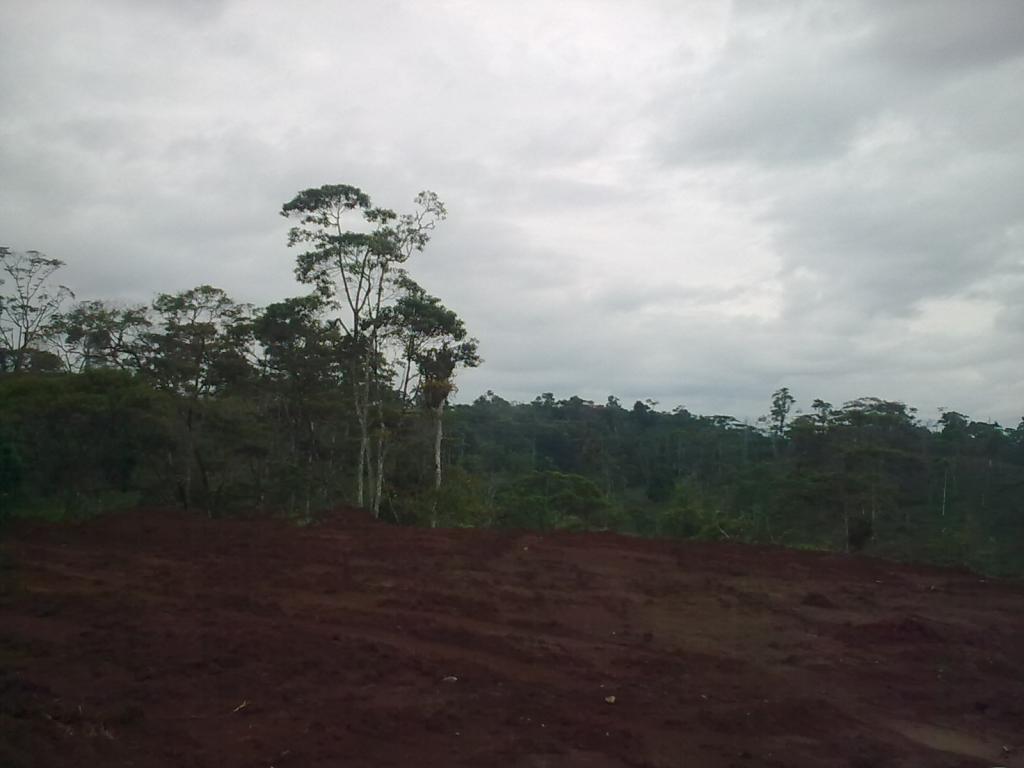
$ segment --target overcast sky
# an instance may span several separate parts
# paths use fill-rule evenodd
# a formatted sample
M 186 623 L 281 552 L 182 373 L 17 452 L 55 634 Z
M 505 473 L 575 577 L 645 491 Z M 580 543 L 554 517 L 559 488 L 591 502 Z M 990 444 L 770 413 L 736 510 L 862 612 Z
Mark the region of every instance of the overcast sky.
M 0 245 L 42 251 L 67 262 L 63 277 L 80 297 L 136 301 L 210 282 L 242 301 L 262 303 L 305 292 L 294 280 L 279 206 L 301 189 L 333 182 L 361 186 L 380 205 L 407 211 L 421 188 L 437 191 L 451 212 L 429 248 L 408 265 L 415 278 L 462 315 L 480 342 L 485 365 L 460 377 L 461 401 L 492 389 L 509 399 L 528 400 L 543 391 L 593 398 L 656 399 L 662 407 L 754 418 L 767 411 L 771 391 L 788 385 L 803 409 L 818 397 L 837 403 L 865 395 L 907 401 L 933 420 L 942 406 L 1014 426 L 1024 414 L 1024 3 L 1019 0 L 659 2 L 216 2 L 212 0 L 0 2 Z

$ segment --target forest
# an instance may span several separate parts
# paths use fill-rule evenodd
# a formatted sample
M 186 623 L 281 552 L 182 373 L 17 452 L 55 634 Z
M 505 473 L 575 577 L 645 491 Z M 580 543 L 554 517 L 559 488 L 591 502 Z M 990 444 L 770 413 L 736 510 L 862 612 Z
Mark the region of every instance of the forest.
M 263 515 L 310 524 L 344 503 L 362 506 L 381 521 L 403 525 L 616 531 L 637 536 L 717 539 L 874 554 L 892 558 L 956 565 L 998 575 L 1024 575 L 1024 426 L 981 422 L 949 409 L 928 423 L 909 404 L 871 396 L 833 405 L 822 398 L 800 405 L 785 386 L 765 396 L 765 416 L 750 424 L 728 416 L 662 410 L 651 400 L 625 404 L 613 395 L 603 402 L 543 393 L 530 402 L 511 402 L 490 391 L 469 403 L 452 404 L 459 369 L 481 365 L 478 344 L 459 316 L 415 282 L 408 268 L 447 213 L 434 193 L 420 193 L 410 214 L 374 206 L 366 192 L 350 185 L 330 185 L 301 191 L 280 210 L 289 221 L 296 277 L 310 292 L 257 307 L 236 301 L 224 290 L 206 284 L 135 306 L 102 299 L 79 300 L 60 280 L 61 261 L 36 251 L 0 249 L 0 518 L 79 519 L 114 510 L 177 505 L 216 517 Z

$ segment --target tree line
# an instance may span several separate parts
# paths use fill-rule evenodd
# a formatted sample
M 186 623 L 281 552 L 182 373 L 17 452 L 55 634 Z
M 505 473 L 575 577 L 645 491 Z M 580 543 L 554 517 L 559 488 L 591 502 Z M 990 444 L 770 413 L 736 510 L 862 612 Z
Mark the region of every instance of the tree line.
M 615 396 L 600 404 L 574 396 L 560 401 L 547 393 L 528 403 L 511 403 L 490 392 L 468 405 L 454 406 L 448 446 L 452 468 L 473 485 L 488 524 L 520 527 L 613 529 L 642 535 L 732 540 L 841 551 L 862 550 L 891 557 L 964 565 L 987 571 L 1024 574 L 1024 420 L 1010 429 L 945 409 L 933 424 L 923 423 L 913 406 L 866 396 L 836 406 L 817 398 L 801 413 L 787 387 L 766 398 L 766 415 L 751 425 L 723 415 L 701 416 L 680 407 L 664 413 L 651 400 L 624 406 Z
M 405 266 L 426 244 L 447 210 L 434 193 L 420 193 L 410 214 L 375 206 L 365 192 L 348 184 L 306 189 L 284 204 L 280 213 L 292 222 L 287 244 L 298 249 L 295 274 L 312 291 L 259 308 L 233 300 L 224 290 L 206 284 L 174 294 L 159 294 L 149 306 L 125 306 L 98 299 L 71 304 L 72 290 L 53 283 L 62 262 L 35 251 L 0 250 L 0 479 L 0 499 L 7 508 L 38 503 L 68 510 L 107 503 L 114 498 L 168 501 L 216 512 L 244 507 L 310 516 L 317 510 L 347 499 L 379 516 L 400 484 L 389 477 L 408 457 L 403 455 L 428 432 L 430 452 L 412 463 L 430 465 L 429 489 L 442 485 L 441 451 L 444 413 L 458 368 L 478 365 L 477 344 L 458 315 L 416 283 Z
M 979 421 L 949 409 L 928 425 L 905 403 L 867 396 L 837 405 L 814 398 L 803 413 L 785 386 L 766 397 L 764 417 L 756 422 L 659 409 L 653 401 L 558 399 L 548 392 L 527 403 L 510 402 L 490 392 L 463 406 L 449 404 L 458 370 L 480 364 L 477 345 L 458 315 L 416 283 L 407 268 L 447 213 L 435 194 L 422 192 L 410 214 L 379 208 L 356 186 L 332 185 L 301 191 L 280 212 L 292 222 L 287 243 L 297 250 L 295 274 L 310 292 L 257 307 L 235 301 L 223 290 L 206 284 L 133 307 L 102 300 L 79 301 L 57 281 L 62 263 L 37 252 L 0 251 L 0 514 L 78 516 L 118 507 L 176 504 L 214 514 L 276 514 L 308 521 L 342 504 L 358 504 L 385 521 L 403 524 L 610 530 L 645 536 L 709 538 L 852 551 L 962 565 L 999 573 L 1024 573 L 1024 418 L 1015 428 Z

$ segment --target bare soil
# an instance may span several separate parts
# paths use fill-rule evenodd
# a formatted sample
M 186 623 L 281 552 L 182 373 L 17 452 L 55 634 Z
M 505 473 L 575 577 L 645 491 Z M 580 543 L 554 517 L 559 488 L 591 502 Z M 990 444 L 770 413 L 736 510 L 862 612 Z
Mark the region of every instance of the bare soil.
M 373 524 L 351 511 L 322 526 L 300 529 L 273 522 L 214 522 L 171 512 L 115 516 L 75 526 L 16 528 L 0 546 L 0 765 L 11 768 L 57 766 L 277 766 L 707 766 L 1024 766 L 1024 587 L 968 574 L 844 556 L 725 544 L 659 542 L 606 534 L 542 534 L 406 529 Z

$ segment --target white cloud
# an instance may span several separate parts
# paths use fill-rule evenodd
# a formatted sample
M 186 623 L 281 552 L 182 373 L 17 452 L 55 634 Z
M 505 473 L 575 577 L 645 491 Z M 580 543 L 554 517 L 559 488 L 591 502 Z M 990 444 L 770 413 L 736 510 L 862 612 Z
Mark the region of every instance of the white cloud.
M 403 210 L 422 187 L 437 190 L 452 214 L 432 245 L 410 268 L 423 284 L 460 312 L 481 342 L 486 365 L 462 377 L 463 398 L 490 388 L 520 400 L 548 390 L 603 400 L 606 393 L 752 417 L 767 409 L 768 392 L 787 383 L 803 401 L 875 395 L 1015 422 L 1024 407 L 1023 219 L 1018 200 L 1024 181 L 1024 14 L 1018 2 L 710 2 L 422 3 L 104 2 L 53 1 L 0 8 L 0 243 L 40 249 L 68 262 L 65 278 L 82 295 L 138 300 L 207 281 L 256 303 L 298 293 L 278 208 L 300 188 L 338 181 L 362 186 L 381 204 Z

